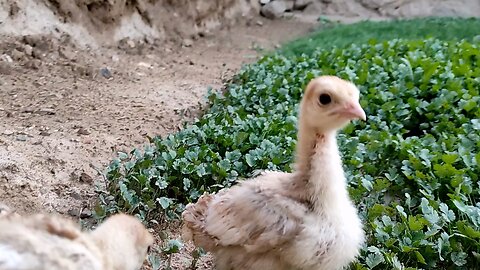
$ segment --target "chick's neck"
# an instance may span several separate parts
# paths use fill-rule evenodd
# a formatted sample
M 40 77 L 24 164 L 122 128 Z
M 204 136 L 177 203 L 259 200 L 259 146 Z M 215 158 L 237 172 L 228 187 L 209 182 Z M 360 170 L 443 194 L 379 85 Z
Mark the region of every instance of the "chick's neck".
M 336 130 L 322 131 L 309 126 L 301 120 L 297 137 L 297 144 L 296 151 L 295 164 L 294 168 L 295 170 L 296 178 L 300 180 L 306 181 L 310 178 L 313 160 L 312 159 L 317 151 L 317 146 L 330 146 L 327 148 L 337 148 L 336 139 Z
M 295 168 L 294 181 L 299 186 L 305 187 L 303 195 L 310 203 L 315 210 L 324 212 L 325 209 L 336 209 L 342 206 L 344 201 L 348 201 L 346 189 L 346 185 L 342 163 L 338 149 L 336 138 L 336 131 L 323 132 L 319 133 L 312 130 L 308 133 L 306 129 L 299 131 L 297 153 Z

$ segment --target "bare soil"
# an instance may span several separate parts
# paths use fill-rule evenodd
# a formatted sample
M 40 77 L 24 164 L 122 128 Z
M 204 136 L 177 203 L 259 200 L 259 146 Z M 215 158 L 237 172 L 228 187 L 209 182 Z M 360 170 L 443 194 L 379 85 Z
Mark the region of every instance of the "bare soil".
M 148 137 L 171 134 L 181 128 L 183 123 L 191 121 L 200 115 L 205 102 L 204 97 L 209 86 L 218 89 L 244 64 L 254 62 L 262 53 L 262 49 L 273 49 L 281 43 L 305 34 L 312 28 L 312 24 L 299 22 L 294 20 L 270 21 L 258 18 L 197 40 L 186 40 L 181 47 L 173 43 L 151 44 L 129 41 L 120 43 L 115 47 L 87 50 L 81 49 L 65 36 L 59 39 L 46 36 L 11 37 L 1 38 L 0 47 L 0 201 L 12 207 L 21 214 L 40 212 L 56 212 L 82 219 L 90 219 L 96 198 L 95 185 L 105 185 L 102 173 L 119 151 L 128 152 L 149 142 Z M 174 269 L 185 269 L 192 259 L 186 253 L 193 248 L 189 246 L 173 258 Z M 212 265 L 208 256 L 199 263 L 199 269 L 207 269 Z M 172 237 L 179 236 L 177 230 L 169 230 Z

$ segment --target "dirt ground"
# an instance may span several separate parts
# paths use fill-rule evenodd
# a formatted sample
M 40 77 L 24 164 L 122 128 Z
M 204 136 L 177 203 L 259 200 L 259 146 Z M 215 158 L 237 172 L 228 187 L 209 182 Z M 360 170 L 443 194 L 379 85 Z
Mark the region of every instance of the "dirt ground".
M 188 40 L 181 46 L 166 43 L 158 44 L 141 44 L 130 41 L 122 43 L 117 47 L 103 48 L 93 51 L 81 50 L 66 38 L 59 40 L 47 37 L 5 38 L 0 43 L 0 106 L 0 201 L 12 207 L 21 214 L 39 212 L 56 212 L 76 218 L 87 219 L 92 216 L 91 210 L 96 199 L 95 185 L 103 183 L 102 172 L 119 151 L 127 152 L 148 143 L 147 136 L 165 135 L 177 131 L 184 122 L 192 121 L 201 111 L 208 86 L 218 89 L 245 63 L 254 62 L 261 53 L 261 49 L 271 49 L 286 41 L 305 34 L 312 29 L 313 24 L 291 20 L 270 21 L 259 18 L 194 41 Z M 190 260 L 179 255 L 174 261 L 175 269 L 184 269 Z M 211 264 L 207 261 L 201 263 L 206 268 Z M 172 237 L 179 235 L 173 230 Z

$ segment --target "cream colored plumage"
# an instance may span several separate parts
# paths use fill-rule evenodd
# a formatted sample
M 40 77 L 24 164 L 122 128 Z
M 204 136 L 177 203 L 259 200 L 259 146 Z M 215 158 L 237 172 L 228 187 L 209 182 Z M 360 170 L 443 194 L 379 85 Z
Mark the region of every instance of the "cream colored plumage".
M 15 211 L 5 204 L 4 204 L 0 202 L 0 219 L 11 218 L 11 217 L 15 217 L 19 216 Z
M 218 270 L 235 270 L 239 269 L 262 270 L 321 270 L 342 269 L 355 259 L 364 240 L 364 234 L 361 222 L 347 192 L 343 168 L 336 141 L 336 132 L 354 119 L 359 118 L 365 120 L 365 114 L 359 103 L 359 91 L 355 85 L 334 76 L 322 76 L 313 80 L 308 84 L 300 106 L 299 128 L 295 169 L 293 173 L 276 172 L 268 171 L 253 179 L 244 181 L 229 189 L 224 189 L 215 194 L 204 194 L 196 204 L 188 204 L 182 215 L 184 240 L 193 240 L 196 246 L 202 247 L 214 254 Z
M 123 214 L 118 214 L 109 218 L 96 229 L 90 232 L 83 232 L 76 223 L 68 219 L 53 215 L 36 214 L 31 216 L 5 216 L 0 219 L 0 270 L 111 270 L 138 270 L 145 259 L 148 247 L 153 243 L 153 237 L 136 218 Z

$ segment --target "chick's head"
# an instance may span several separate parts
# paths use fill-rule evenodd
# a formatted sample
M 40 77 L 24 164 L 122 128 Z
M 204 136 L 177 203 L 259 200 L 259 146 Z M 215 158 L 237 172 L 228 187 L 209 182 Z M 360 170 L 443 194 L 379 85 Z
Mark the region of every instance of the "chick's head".
M 117 214 L 110 217 L 106 220 L 96 229 L 91 233 L 99 246 L 114 263 L 114 269 L 131 270 L 140 268 L 146 258 L 149 251 L 154 242 L 154 238 L 142 223 L 135 217 L 124 214 Z
M 347 125 L 351 120 L 356 119 L 366 120 L 366 115 L 359 103 L 359 89 L 352 83 L 334 76 L 321 76 L 310 81 L 306 88 L 304 96 L 301 105 L 301 114 L 303 118 L 302 123 L 308 128 L 313 129 L 319 133 L 338 130 Z

